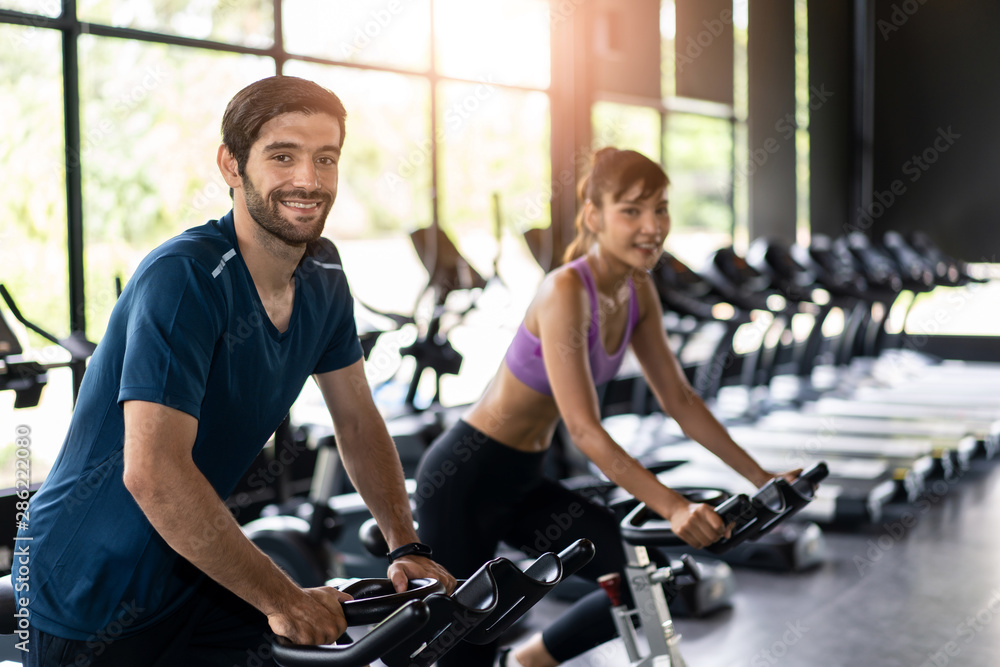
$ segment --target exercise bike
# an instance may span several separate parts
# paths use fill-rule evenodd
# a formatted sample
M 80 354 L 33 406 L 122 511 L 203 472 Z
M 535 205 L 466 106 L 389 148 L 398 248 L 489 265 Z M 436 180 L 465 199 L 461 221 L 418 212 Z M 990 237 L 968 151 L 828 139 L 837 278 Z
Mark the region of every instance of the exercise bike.
M 438 582 L 431 580 L 411 580 L 411 589 L 397 594 L 388 579 L 357 580 L 342 589 L 356 599 L 342 603 L 344 614 L 349 626 L 377 625 L 361 639 L 345 646 L 318 647 L 275 644 L 273 648 L 275 661 L 283 667 L 326 665 L 333 667 L 355 667 L 379 658 L 386 667 L 428 667 L 461 641 L 482 645 L 494 642 L 522 616 L 564 578 L 576 572 L 590 561 L 594 554 L 594 545 L 587 540 L 578 540 L 558 554 L 550 552 L 543 554 L 523 570 L 506 558 L 495 558 L 484 564 L 469 578 L 461 582 L 452 594 L 447 596 Z
M 12 297 L 4 285 L 0 283 L 0 295 L 12 314 L 22 325 L 63 349 L 69 354 L 69 361 L 40 361 L 24 357 L 24 349 L 14 332 L 0 313 L 0 390 L 14 390 L 16 395 L 14 405 L 16 409 L 34 407 L 39 403 L 42 391 L 48 380 L 48 371 L 56 368 L 82 366 L 96 349 L 97 345 L 86 338 L 83 332 L 75 331 L 65 338 L 58 338 L 23 316 Z
M 635 607 L 631 609 L 621 603 L 621 575 L 615 574 L 601 578 L 600 583 L 611 601 L 613 617 L 628 656 L 628 667 L 687 667 L 679 649 L 680 635 L 675 631 L 664 591 L 676 577 L 686 573 L 697 577 L 697 569 L 689 556 L 682 556 L 682 565 L 659 568 L 652 564 L 647 547 L 679 547 L 683 542 L 671 529 L 669 523 L 658 516 L 644 504 L 640 503 L 621 521 L 622 536 L 627 556 L 626 577 L 633 596 Z M 707 547 L 708 552 L 720 554 L 748 541 L 761 537 L 795 514 L 813 500 L 816 487 L 829 474 L 826 465 L 821 462 L 806 471 L 792 483 L 780 478 L 772 480 L 751 495 L 739 494 L 731 496 L 717 489 L 689 489 L 685 493 L 692 501 L 713 504 L 722 521 L 731 526 L 730 535 Z M 641 642 L 636 625 L 642 630 L 646 642 Z
M 504 558 L 490 560 L 448 595 L 440 583 L 431 579 L 411 580 L 407 591 L 398 594 L 388 579 L 357 579 L 341 589 L 355 598 L 341 603 L 348 626 L 374 626 L 367 634 L 352 643 L 329 646 L 303 646 L 277 642 L 272 645 L 273 658 L 281 667 L 299 667 L 322 665 L 333 667 L 361 667 L 379 659 L 388 667 L 428 667 L 460 641 L 484 644 L 493 642 L 558 583 L 587 564 L 595 553 L 593 544 L 587 540 L 579 540 L 558 554 L 550 552 L 543 554 L 523 570 Z M 27 637 L 30 611 L 18 615 L 11 575 L 0 578 L 0 634 Z

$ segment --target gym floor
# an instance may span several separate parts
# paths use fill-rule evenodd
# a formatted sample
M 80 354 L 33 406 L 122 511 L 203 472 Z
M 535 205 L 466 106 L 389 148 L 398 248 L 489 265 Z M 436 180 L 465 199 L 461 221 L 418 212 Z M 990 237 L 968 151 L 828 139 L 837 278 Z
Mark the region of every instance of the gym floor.
M 982 461 L 953 483 L 937 482 L 920 501 L 862 532 L 825 532 L 830 557 L 823 567 L 795 574 L 735 569 L 737 589 L 733 608 L 702 619 L 676 618 L 683 656 L 691 667 L 862 667 L 996 667 L 1000 662 L 1000 516 L 1000 463 Z M 569 667 L 626 667 L 627 659 L 620 641 L 599 647 L 565 665 Z M 565 603 L 547 598 L 532 610 L 522 628 L 526 634 L 535 631 L 564 608 Z M 12 637 L 4 637 L 0 659 L 13 658 Z
M 952 483 L 939 482 L 919 501 L 866 530 L 854 533 L 825 531 L 829 561 L 815 570 L 794 574 L 735 569 L 737 589 L 733 608 L 704 619 L 676 618 L 675 626 L 682 635 L 681 652 L 690 667 L 945 667 L 995 667 L 1000 664 L 1000 512 L 1000 464 L 985 461 Z M 628 663 L 621 642 L 611 642 L 565 664 L 569 667 L 626 667 Z M 531 613 L 525 631 L 535 629 L 562 609 L 563 602 L 544 600 Z

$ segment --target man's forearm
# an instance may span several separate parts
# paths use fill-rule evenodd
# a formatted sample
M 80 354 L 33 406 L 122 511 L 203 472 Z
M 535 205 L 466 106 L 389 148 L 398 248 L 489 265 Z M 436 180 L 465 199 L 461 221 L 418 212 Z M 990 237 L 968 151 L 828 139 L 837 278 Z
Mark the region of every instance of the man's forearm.
M 364 428 L 360 427 L 349 432 L 337 432 L 337 438 L 345 467 L 355 487 L 376 520 L 388 544 L 390 549 L 417 540 L 409 499 L 405 486 L 404 476 L 396 448 L 383 423 L 379 421 Z
M 154 528 L 171 548 L 216 581 L 264 613 L 269 614 L 280 608 L 282 602 L 300 593 L 300 589 L 262 552 L 245 536 L 234 518 L 213 488 L 193 463 L 173 465 L 169 462 L 158 470 L 156 477 L 140 483 L 133 481 L 129 489 Z
M 365 374 L 363 360 L 339 370 L 316 375 L 315 378 L 330 412 L 342 461 L 351 480 L 376 520 L 391 549 L 416 540 L 408 496 L 405 487 L 403 473 L 398 454 L 381 415 L 373 402 Z

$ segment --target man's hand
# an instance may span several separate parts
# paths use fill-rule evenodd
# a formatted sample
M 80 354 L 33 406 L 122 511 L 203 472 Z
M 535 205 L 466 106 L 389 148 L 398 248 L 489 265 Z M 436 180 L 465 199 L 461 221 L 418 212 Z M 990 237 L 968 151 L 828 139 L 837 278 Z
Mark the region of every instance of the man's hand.
M 312 645 L 330 644 L 334 642 L 343 634 L 347 627 L 342 608 L 341 602 L 353 599 L 350 595 L 332 587 L 302 589 L 303 595 L 295 602 L 267 615 L 269 626 L 276 635 L 295 644 Z
M 407 590 L 408 580 L 420 578 L 434 578 L 444 585 L 448 594 L 452 593 L 457 583 L 454 577 L 442 566 L 430 559 L 421 556 L 410 555 L 397 558 L 388 568 L 388 576 L 397 592 L 403 592 Z

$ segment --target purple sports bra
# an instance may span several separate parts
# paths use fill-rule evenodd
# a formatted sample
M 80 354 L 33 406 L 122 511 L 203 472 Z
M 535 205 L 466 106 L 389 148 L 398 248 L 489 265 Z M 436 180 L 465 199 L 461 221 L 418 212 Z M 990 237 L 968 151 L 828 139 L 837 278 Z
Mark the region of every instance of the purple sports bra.
M 613 355 L 608 355 L 600 341 L 599 328 L 599 312 L 596 287 L 592 273 L 585 255 L 569 263 L 578 273 L 585 284 L 589 297 L 592 315 L 587 337 L 590 366 L 595 385 L 606 383 L 614 377 L 619 369 L 639 316 L 638 306 L 634 284 L 629 278 L 630 297 L 628 318 L 621 346 Z M 551 396 L 552 392 L 543 361 L 540 340 L 527 329 L 522 321 L 505 355 L 505 361 L 512 374 L 527 386 L 543 394 Z

